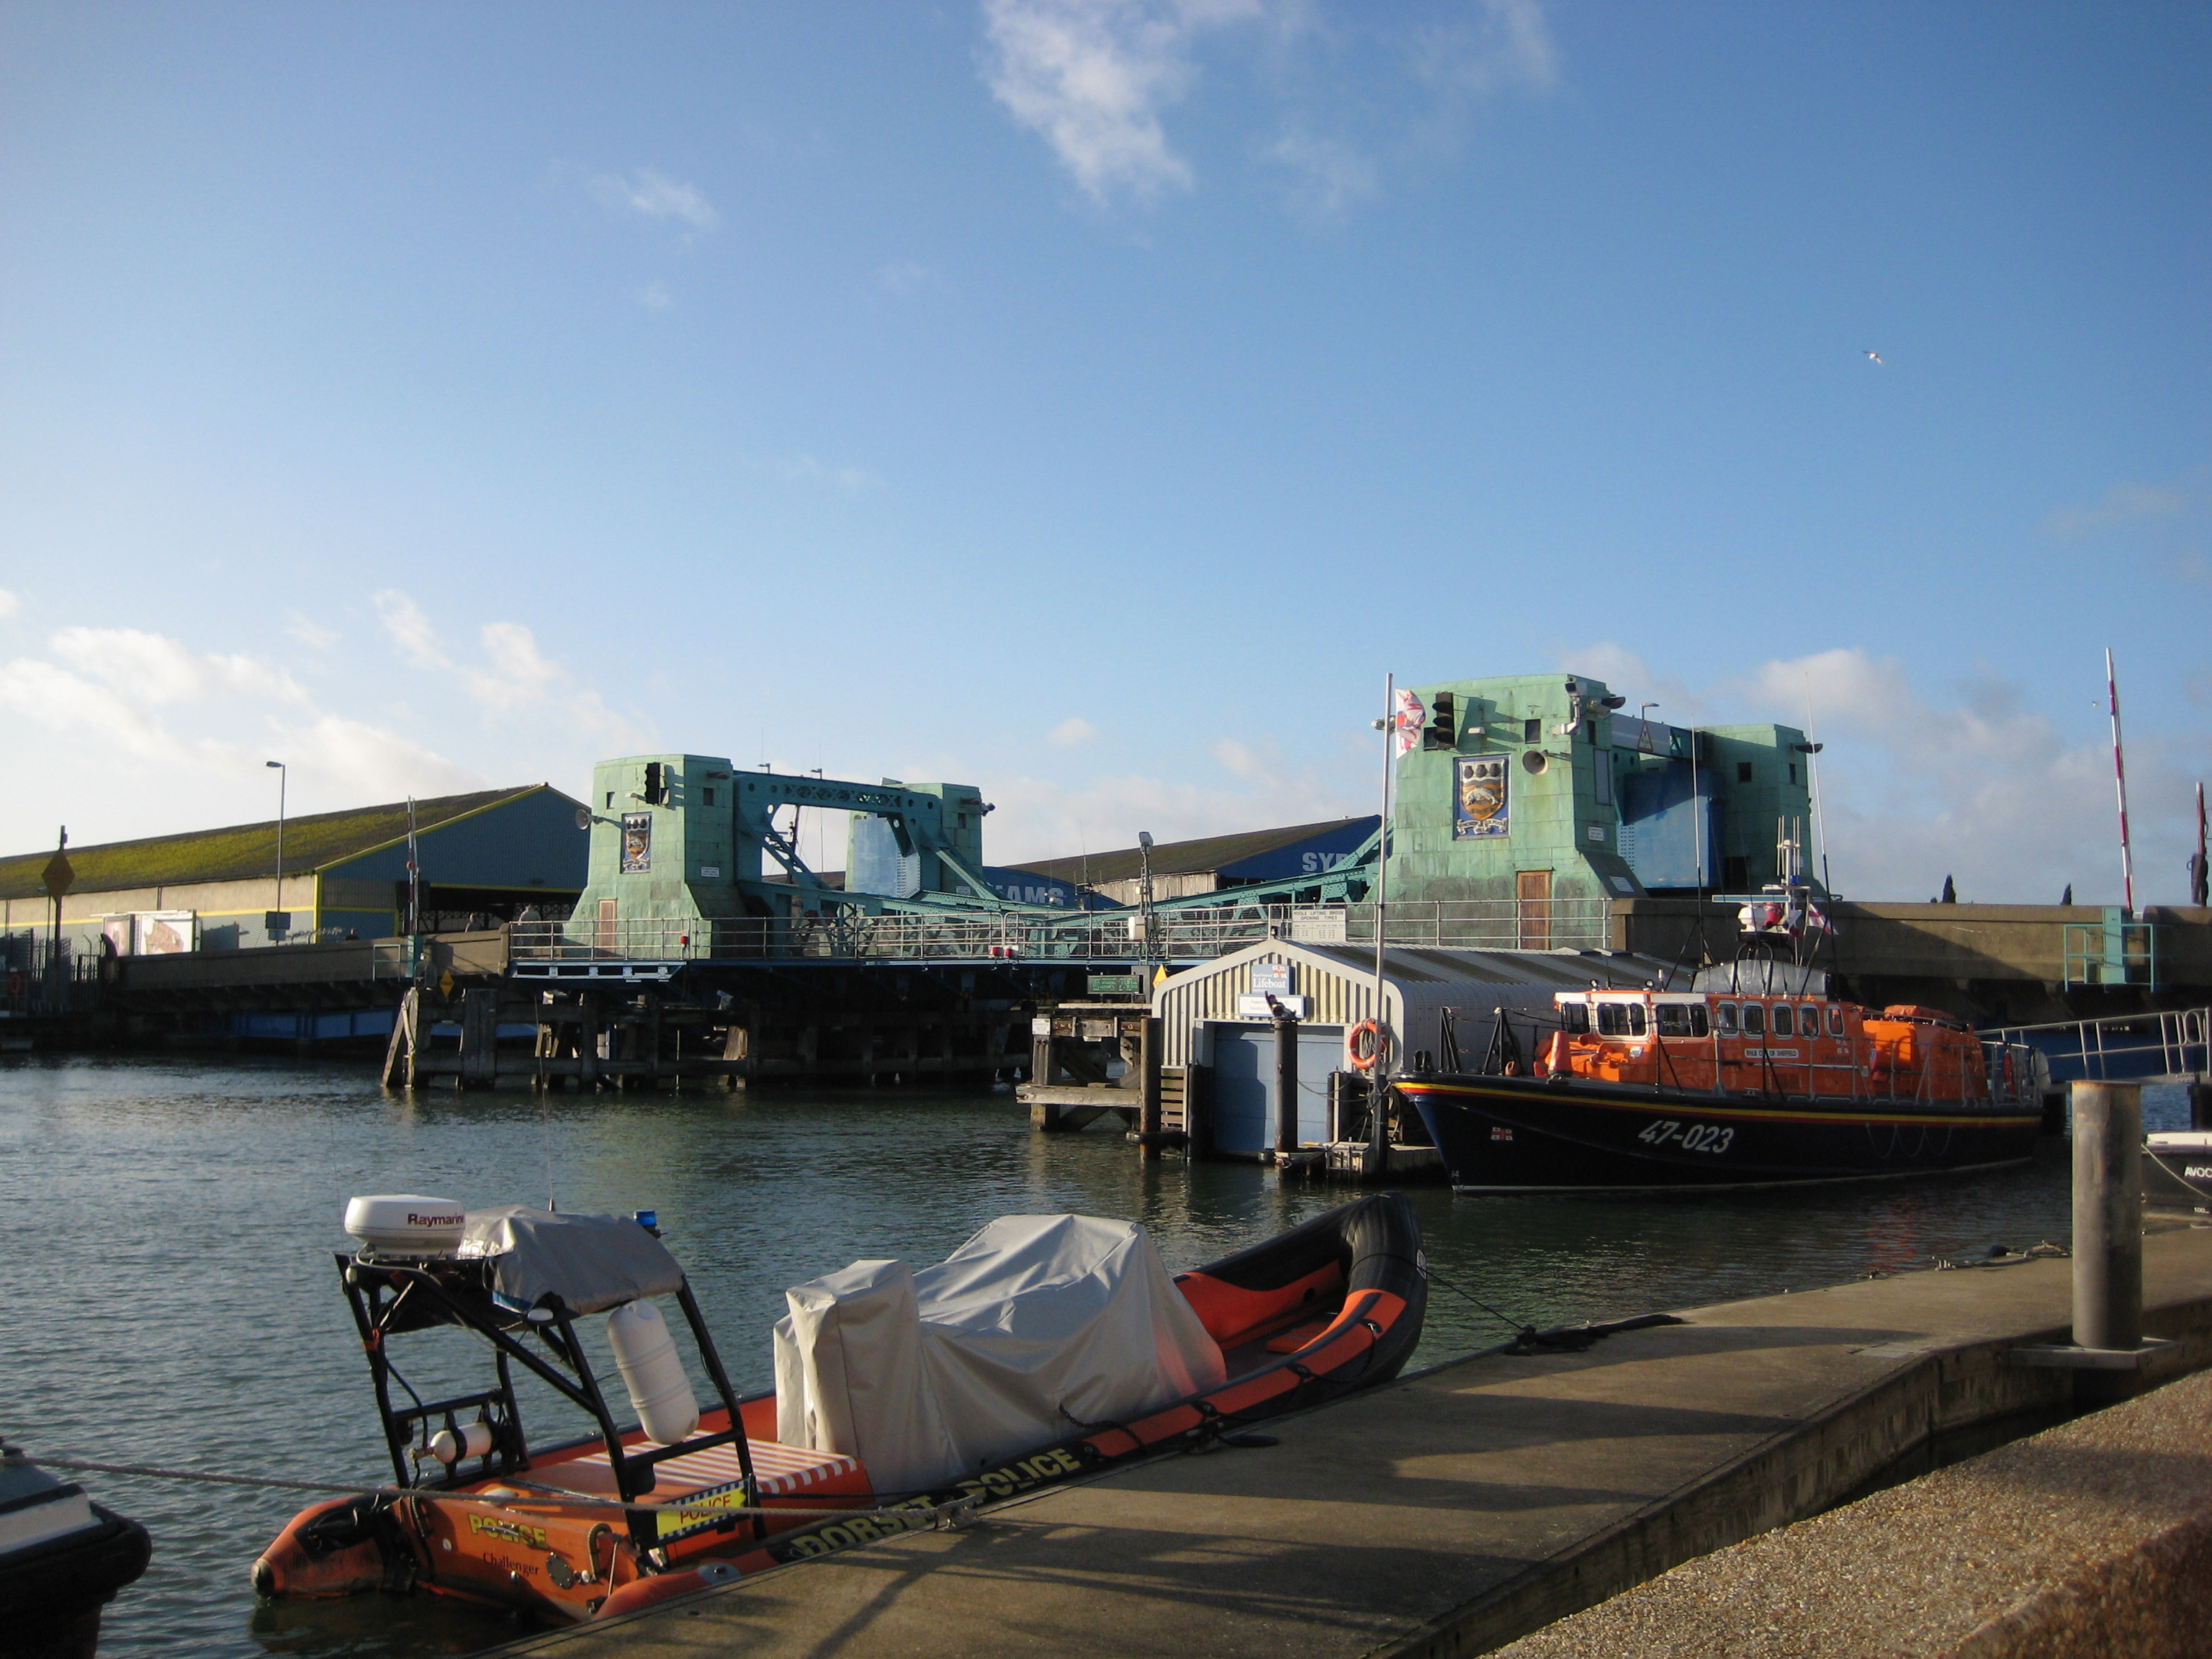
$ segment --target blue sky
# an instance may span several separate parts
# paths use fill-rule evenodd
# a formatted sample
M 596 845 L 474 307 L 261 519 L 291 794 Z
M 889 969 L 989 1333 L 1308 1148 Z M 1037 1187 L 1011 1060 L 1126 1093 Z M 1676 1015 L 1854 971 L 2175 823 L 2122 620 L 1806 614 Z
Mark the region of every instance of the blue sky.
M 596 757 L 670 748 L 855 777 L 957 778 L 985 787 L 996 860 L 1370 811 L 1381 681 L 1577 669 L 1677 720 L 1812 719 L 1838 885 L 1863 897 L 1926 897 L 1951 871 L 1969 900 L 2117 899 L 2100 653 L 2119 651 L 2144 899 L 2178 902 L 2212 702 L 2212 422 L 2207 406 L 2212 12 L 2196 5 L 1601 5 L 1530 0 L 988 0 L 981 5 L 43 5 L 16 0 L 0 27 L 0 847 L 106 840 L 268 814 L 266 757 L 290 760 L 295 811 L 542 778 L 580 790 Z

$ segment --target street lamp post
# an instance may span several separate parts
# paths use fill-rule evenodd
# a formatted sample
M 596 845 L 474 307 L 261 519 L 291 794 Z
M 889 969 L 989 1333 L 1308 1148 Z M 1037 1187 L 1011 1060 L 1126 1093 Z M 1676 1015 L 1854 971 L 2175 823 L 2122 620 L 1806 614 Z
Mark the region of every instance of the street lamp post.
M 283 836 L 289 777 L 288 764 L 279 760 L 264 763 L 266 768 L 278 770 L 280 775 L 279 814 L 276 826 L 275 903 L 264 919 L 264 930 L 270 936 L 271 943 L 282 943 L 282 934 L 289 933 L 290 919 L 283 902 L 283 884 L 284 873 L 283 852 Z
M 1143 957 L 1148 963 L 1154 956 L 1154 894 L 1151 860 L 1154 842 L 1150 831 L 1140 831 L 1139 836 L 1140 860 L 1139 912 L 1143 939 Z

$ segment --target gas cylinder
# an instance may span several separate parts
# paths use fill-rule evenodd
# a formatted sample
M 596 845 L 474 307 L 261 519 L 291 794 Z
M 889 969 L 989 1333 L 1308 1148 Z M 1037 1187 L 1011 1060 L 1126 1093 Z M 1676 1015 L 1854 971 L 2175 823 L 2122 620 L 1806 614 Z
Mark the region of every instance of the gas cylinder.
M 635 1301 L 617 1308 L 608 1316 L 607 1328 L 611 1346 L 630 1399 L 645 1433 L 656 1443 L 666 1444 L 683 1439 L 697 1429 L 700 1410 L 672 1334 L 659 1313 L 649 1301 Z

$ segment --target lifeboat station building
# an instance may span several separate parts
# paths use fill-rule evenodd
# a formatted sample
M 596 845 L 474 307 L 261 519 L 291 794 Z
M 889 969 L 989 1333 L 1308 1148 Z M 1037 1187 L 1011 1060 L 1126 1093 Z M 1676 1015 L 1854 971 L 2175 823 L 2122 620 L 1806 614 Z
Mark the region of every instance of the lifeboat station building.
M 278 882 L 276 820 L 123 842 L 69 847 L 64 854 L 72 875 L 61 906 L 64 945 L 72 956 L 104 948 L 121 956 L 212 951 L 317 940 L 387 938 L 408 932 L 410 804 L 403 802 L 287 818 L 283 826 L 283 878 Z M 585 881 L 588 833 L 577 822 L 581 803 L 543 784 L 416 800 L 412 804 L 424 932 L 457 929 L 536 914 L 547 920 L 565 919 Z M 44 876 L 55 854 L 51 849 L 0 860 L 0 933 L 14 964 L 33 940 L 43 945 L 53 917 Z
M 1264 1156 L 1273 1151 L 1284 1078 L 1269 997 L 1297 1023 L 1294 1029 L 1295 1144 L 1324 1146 L 1341 1139 L 1339 1075 L 1351 1069 L 1345 1041 L 1350 1029 L 1377 1016 L 1376 956 L 1371 945 L 1297 943 L 1278 939 L 1261 942 L 1162 980 L 1152 991 L 1151 1012 L 1159 1022 L 1161 1066 L 1184 1077 L 1184 1099 L 1200 1103 L 1210 1155 L 1232 1158 Z M 1401 1045 L 1401 1066 L 1450 1065 L 1453 1044 L 1465 1065 L 1479 1065 L 1490 1042 L 1495 1009 L 1549 1009 L 1555 994 L 1593 987 L 1638 988 L 1667 975 L 1668 964 L 1650 957 L 1601 951 L 1528 951 L 1393 947 L 1385 951 L 1381 977 L 1381 1016 Z
M 1401 702 L 1401 727 L 1413 726 L 1411 748 L 1397 761 L 1389 878 L 1390 900 L 1515 902 L 1521 907 L 1613 900 L 1661 892 L 1747 892 L 1781 878 L 1785 844 L 1803 849 L 1809 824 L 1812 747 L 1797 728 L 1771 724 L 1686 728 L 1629 714 L 1625 698 L 1593 677 L 1563 673 L 1454 681 L 1408 688 Z

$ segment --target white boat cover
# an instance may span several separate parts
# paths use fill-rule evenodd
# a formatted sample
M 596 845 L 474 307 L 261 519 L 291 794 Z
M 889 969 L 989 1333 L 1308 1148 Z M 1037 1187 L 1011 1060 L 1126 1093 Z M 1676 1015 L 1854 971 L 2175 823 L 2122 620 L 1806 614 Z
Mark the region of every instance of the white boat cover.
M 557 1293 L 573 1316 L 603 1311 L 631 1301 L 677 1292 L 684 1282 L 682 1269 L 662 1243 L 633 1219 L 604 1215 L 556 1213 L 523 1206 L 466 1212 L 459 1256 L 494 1259 L 493 1291 L 497 1300 L 520 1310 L 535 1306 L 547 1292 Z
M 1147 1231 L 1138 1224 L 1073 1215 L 1004 1217 L 988 1224 L 940 1264 L 915 1272 L 898 1261 L 863 1261 L 787 1291 L 789 1313 L 775 1328 L 779 1442 L 857 1456 L 868 1469 L 878 1498 L 941 1486 L 1103 1423 L 1128 1419 L 1224 1381 L 1223 1356 L 1175 1285 Z

